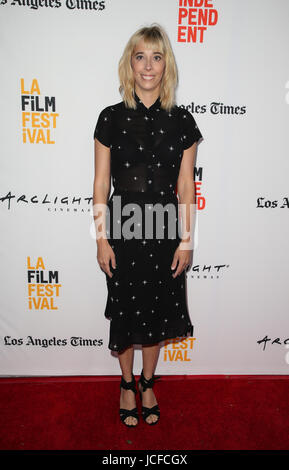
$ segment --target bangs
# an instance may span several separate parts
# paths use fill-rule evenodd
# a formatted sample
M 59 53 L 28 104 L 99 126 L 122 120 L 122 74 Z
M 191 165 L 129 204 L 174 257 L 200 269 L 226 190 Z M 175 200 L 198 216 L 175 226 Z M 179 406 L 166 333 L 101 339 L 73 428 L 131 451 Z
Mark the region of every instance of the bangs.
M 154 51 L 159 52 L 163 54 L 165 53 L 164 48 L 163 40 L 158 31 L 149 31 L 140 36 L 135 44 L 135 48 L 136 47 L 139 41 L 143 40 L 147 48 L 148 48 Z

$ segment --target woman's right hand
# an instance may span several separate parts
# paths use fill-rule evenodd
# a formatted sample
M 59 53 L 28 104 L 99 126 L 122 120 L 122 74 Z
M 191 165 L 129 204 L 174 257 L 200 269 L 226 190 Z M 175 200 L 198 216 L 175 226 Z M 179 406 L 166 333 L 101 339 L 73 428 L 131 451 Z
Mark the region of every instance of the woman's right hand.
M 111 278 L 113 274 L 110 270 L 110 262 L 111 260 L 111 264 L 114 269 L 116 268 L 116 261 L 114 252 L 112 248 L 107 239 L 100 239 L 97 243 L 97 260 L 101 269 Z

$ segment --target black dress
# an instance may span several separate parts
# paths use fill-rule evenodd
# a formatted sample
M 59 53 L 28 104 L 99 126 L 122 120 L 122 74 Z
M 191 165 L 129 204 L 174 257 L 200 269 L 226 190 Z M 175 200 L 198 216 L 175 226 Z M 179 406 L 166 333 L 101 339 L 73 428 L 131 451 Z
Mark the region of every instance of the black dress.
M 166 339 L 193 335 L 193 326 L 190 320 L 186 302 L 186 275 L 185 271 L 173 279 L 171 266 L 174 254 L 181 240 L 179 229 L 178 200 L 175 190 L 184 148 L 188 148 L 202 137 L 194 118 L 190 112 L 176 105 L 169 112 L 161 108 L 160 96 L 148 109 L 142 102 L 136 93 L 137 109 L 127 108 L 123 101 L 107 107 L 100 112 L 93 136 L 111 150 L 111 173 L 114 190 L 107 203 L 106 234 L 116 258 L 116 269 L 110 268 L 113 275 L 111 279 L 105 272 L 108 292 L 104 316 L 110 320 L 110 328 L 109 349 L 119 352 L 133 344 L 154 344 Z M 162 204 L 164 218 L 153 216 L 153 235 L 148 238 L 145 231 L 145 214 L 154 209 L 156 204 Z M 131 237 L 128 228 L 128 221 L 134 216 L 134 223 Z M 124 214 L 122 209 L 130 203 L 129 211 Z M 165 209 L 168 202 L 175 213 Z M 156 232 L 162 226 L 163 232 Z

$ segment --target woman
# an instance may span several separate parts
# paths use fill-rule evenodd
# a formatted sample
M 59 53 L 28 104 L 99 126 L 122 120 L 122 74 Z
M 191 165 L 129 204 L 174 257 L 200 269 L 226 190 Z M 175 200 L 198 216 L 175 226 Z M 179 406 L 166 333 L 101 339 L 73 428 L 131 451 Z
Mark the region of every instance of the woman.
M 172 50 L 166 32 L 156 23 L 150 27 L 143 27 L 133 34 L 126 46 L 119 63 L 120 92 L 124 100 L 101 110 L 94 132 L 95 146 L 95 173 L 93 201 L 98 229 L 102 229 L 102 235 L 97 237 L 97 260 L 106 277 L 108 293 L 105 315 L 110 321 L 110 332 L 109 349 L 117 351 L 122 373 L 120 401 L 120 418 L 128 427 L 139 424 L 135 396 L 137 392 L 133 368 L 133 344 L 142 344 L 143 369 L 138 385 L 142 401 L 142 416 L 145 422 L 151 425 L 159 421 L 160 411 L 153 389 L 155 368 L 158 360 L 160 342 L 169 338 L 181 337 L 193 332 L 186 304 L 185 281 L 185 270 L 191 262 L 192 245 L 184 242 L 192 241 L 191 208 L 195 207 L 194 178 L 193 174 L 197 142 L 202 136 L 191 113 L 175 104 L 174 94 L 177 81 L 177 70 Z M 141 231 L 145 217 L 157 209 L 160 222 L 152 225 L 153 235 L 149 237 Z M 187 209 L 185 216 L 182 215 L 182 229 L 186 236 L 181 236 L 178 214 L 178 199 L 175 192 L 176 184 L 181 205 Z M 131 236 L 129 217 L 133 211 L 135 236 Z M 173 217 L 163 211 L 167 205 L 175 210 Z M 107 203 L 112 175 L 114 191 Z M 162 236 L 154 234 L 157 228 L 163 228 Z M 171 236 L 171 229 L 175 229 L 175 236 Z M 164 218 L 159 217 L 161 210 Z

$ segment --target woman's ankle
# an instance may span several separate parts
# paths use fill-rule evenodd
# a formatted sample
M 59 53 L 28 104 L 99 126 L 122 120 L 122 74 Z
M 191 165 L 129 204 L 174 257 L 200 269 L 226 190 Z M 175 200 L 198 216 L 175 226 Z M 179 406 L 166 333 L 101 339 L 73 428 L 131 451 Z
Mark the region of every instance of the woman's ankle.
M 131 382 L 133 379 L 133 375 L 132 373 L 130 374 L 126 374 L 124 375 L 122 374 L 123 379 L 127 382 Z

